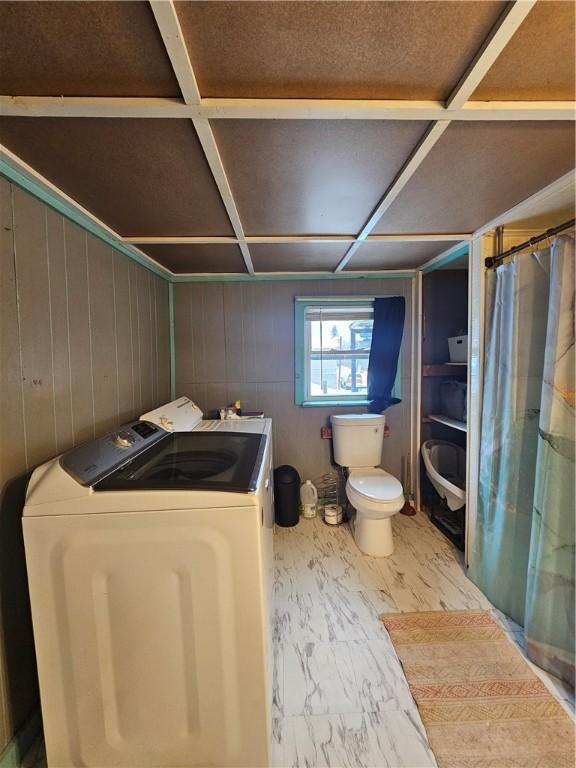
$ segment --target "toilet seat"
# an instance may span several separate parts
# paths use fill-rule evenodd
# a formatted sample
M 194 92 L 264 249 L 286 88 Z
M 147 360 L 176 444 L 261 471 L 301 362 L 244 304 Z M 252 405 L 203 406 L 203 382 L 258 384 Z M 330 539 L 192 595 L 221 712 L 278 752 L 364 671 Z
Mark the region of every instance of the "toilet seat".
M 347 496 L 350 502 L 356 509 L 360 509 L 363 515 L 376 519 L 391 516 L 401 509 L 405 501 L 402 485 L 394 476 L 382 469 L 369 467 L 353 469 L 348 478 L 346 489 Z
M 364 498 L 375 501 L 388 501 L 397 500 L 399 496 L 403 495 L 403 490 L 400 482 L 391 474 L 380 468 L 363 468 L 351 470 L 348 480 L 349 486 L 358 494 Z

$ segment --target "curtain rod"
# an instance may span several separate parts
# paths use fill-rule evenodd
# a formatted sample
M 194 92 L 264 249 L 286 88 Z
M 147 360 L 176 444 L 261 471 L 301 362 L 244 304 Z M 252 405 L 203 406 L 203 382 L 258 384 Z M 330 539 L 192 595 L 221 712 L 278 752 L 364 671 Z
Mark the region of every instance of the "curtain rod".
M 504 252 L 494 257 L 487 257 L 485 260 L 485 268 L 491 268 L 498 265 L 503 259 L 538 243 L 558 233 L 575 225 L 576 219 L 571 220 L 547 230 L 543 233 L 515 246 Z

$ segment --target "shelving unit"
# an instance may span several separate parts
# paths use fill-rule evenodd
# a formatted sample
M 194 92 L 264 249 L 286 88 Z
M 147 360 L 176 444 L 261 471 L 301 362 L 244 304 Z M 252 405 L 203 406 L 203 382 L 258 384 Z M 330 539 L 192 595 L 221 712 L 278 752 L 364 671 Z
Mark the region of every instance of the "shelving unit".
M 467 426 L 466 422 L 457 420 L 440 414 L 431 414 L 426 418 L 428 423 L 431 422 L 435 422 L 455 429 L 463 432 L 467 432 Z
M 467 372 L 466 371 L 466 363 L 444 363 L 442 364 L 424 365 L 422 368 L 422 377 L 447 376 L 452 376 Z
M 463 448 L 467 447 L 467 423 L 442 414 L 442 381 L 467 382 L 468 367 L 466 362 L 458 363 L 449 362 L 448 338 L 466 334 L 468 327 L 468 278 L 466 261 L 457 268 L 440 269 L 424 275 L 422 285 L 422 341 L 420 393 L 420 444 L 430 439 L 443 440 Z M 422 460 L 419 467 L 419 504 L 430 516 L 431 521 L 459 548 L 464 549 L 465 529 L 464 512 L 454 513 L 443 503 L 428 479 Z
M 457 363 L 448 362 L 439 364 L 429 364 L 422 367 L 422 378 L 441 377 L 443 380 L 449 377 L 452 380 L 461 380 L 462 375 L 467 375 L 467 363 Z M 422 416 L 422 424 L 429 424 L 433 422 L 464 432 L 467 432 L 467 426 L 465 421 L 460 421 L 445 415 L 432 413 Z

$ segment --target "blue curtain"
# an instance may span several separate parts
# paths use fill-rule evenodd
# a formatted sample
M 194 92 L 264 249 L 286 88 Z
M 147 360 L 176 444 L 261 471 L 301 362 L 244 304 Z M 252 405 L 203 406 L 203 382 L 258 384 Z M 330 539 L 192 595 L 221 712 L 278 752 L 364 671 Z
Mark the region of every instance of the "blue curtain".
M 539 665 L 574 685 L 574 416 L 574 235 L 559 237 L 550 248 L 517 257 L 487 274 L 487 327 L 478 511 L 470 555 L 470 575 L 493 604 L 525 628 L 529 656 Z
M 401 297 L 375 298 L 373 313 L 374 321 L 368 369 L 368 399 L 371 400 L 369 410 L 374 413 L 380 413 L 393 404 L 401 402 L 400 398 L 392 397 L 392 392 L 396 378 L 399 356 L 403 333 L 405 314 L 405 299 Z

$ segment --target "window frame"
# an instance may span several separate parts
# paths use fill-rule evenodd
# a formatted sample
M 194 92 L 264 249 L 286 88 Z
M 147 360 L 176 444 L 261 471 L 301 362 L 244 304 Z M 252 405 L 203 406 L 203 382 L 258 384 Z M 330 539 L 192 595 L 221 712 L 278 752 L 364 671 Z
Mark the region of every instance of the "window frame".
M 295 404 L 304 407 L 341 406 L 367 406 L 371 401 L 364 395 L 357 396 L 349 395 L 309 395 L 308 386 L 308 373 L 311 354 L 306 329 L 306 312 L 311 307 L 350 307 L 369 306 L 373 309 L 374 300 L 381 296 L 367 295 L 360 296 L 324 297 L 294 297 L 294 349 L 295 353 L 294 366 Z M 400 397 L 401 352 L 400 354 L 393 394 Z M 387 294 L 381 298 L 391 298 Z

